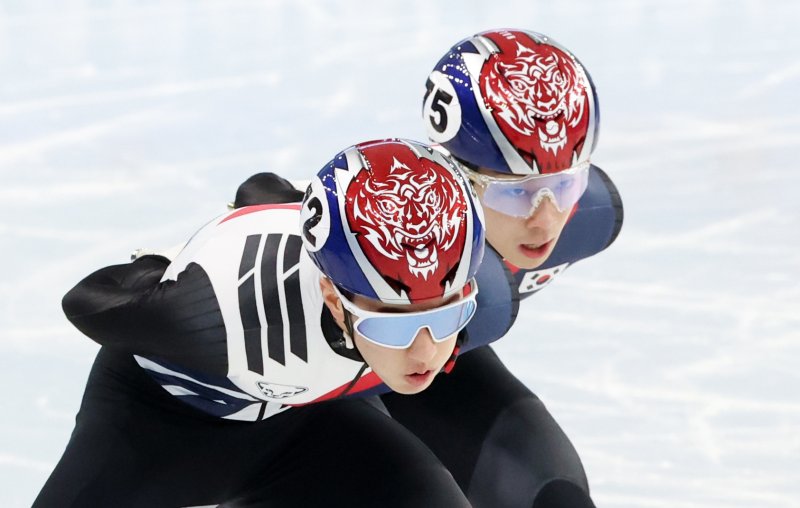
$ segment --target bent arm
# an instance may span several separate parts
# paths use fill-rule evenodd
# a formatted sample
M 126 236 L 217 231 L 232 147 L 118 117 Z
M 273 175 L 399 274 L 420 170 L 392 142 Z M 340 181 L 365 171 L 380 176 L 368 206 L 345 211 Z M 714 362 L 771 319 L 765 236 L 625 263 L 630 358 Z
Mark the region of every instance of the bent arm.
M 168 264 L 165 258 L 145 256 L 131 263 L 106 267 L 86 277 L 64 296 L 62 306 L 67 317 L 80 331 L 101 345 L 118 347 L 135 354 L 158 357 L 211 372 L 224 371 L 226 363 L 225 329 L 218 303 L 206 273 L 199 265 L 191 264 L 181 273 L 176 281 L 159 282 Z
M 124 305 L 158 284 L 168 265 L 168 261 L 162 257 L 148 256 L 137 259 L 131 263 L 109 266 L 98 270 L 85 278 L 67 293 L 62 300 L 62 307 L 68 319 L 80 329 L 92 337 L 81 325 L 85 325 L 89 331 L 93 329 L 91 319 L 111 309 Z

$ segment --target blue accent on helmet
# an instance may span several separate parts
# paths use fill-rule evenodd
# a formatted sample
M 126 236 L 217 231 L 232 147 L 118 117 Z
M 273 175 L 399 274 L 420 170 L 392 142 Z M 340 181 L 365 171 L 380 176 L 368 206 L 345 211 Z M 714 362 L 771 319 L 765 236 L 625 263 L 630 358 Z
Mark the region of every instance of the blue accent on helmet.
M 490 133 L 476 102 L 472 85 L 472 79 L 464 63 L 463 57 L 464 53 L 480 54 L 471 41 L 472 36 L 459 42 L 445 55 L 439 61 L 433 69 L 446 75 L 454 87 L 461 109 L 460 127 L 456 135 L 448 141 L 442 141 L 441 145 L 448 149 L 453 156 L 474 165 L 495 168 L 504 168 L 506 172 L 511 172 L 501 153 L 499 148 Z M 449 121 L 456 121 L 459 119 L 449 119 Z M 431 93 L 429 89 L 426 96 Z
M 340 287 L 357 294 L 373 299 L 378 299 L 378 295 L 374 290 L 355 260 L 353 252 L 346 238 L 349 233 L 345 232 L 339 206 L 338 195 L 342 191 L 338 189 L 336 171 L 350 171 L 344 150 L 332 160 L 316 175 L 326 188 L 325 196 L 330 217 L 330 231 L 324 247 L 319 251 L 311 256 L 323 273 Z

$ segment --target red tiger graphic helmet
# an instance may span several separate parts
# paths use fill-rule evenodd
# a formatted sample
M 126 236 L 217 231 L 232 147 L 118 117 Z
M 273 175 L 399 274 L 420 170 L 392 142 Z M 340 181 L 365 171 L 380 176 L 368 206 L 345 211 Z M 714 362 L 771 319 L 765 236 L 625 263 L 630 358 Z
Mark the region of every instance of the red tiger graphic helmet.
M 599 122 L 598 102 L 593 82 L 583 66 L 569 51 L 547 36 L 531 31 L 506 29 L 485 31 L 456 44 L 439 61 L 429 75 L 423 106 L 423 117 L 430 140 L 442 145 L 455 157 L 471 166 L 480 166 L 499 172 L 526 175 L 558 172 L 588 161 L 597 141 Z
M 322 272 L 339 286 L 355 294 L 393 304 L 407 304 L 458 293 L 475 275 L 483 256 L 484 240 L 483 213 L 469 185 L 451 159 L 423 144 L 409 140 L 391 139 L 363 143 L 347 148 L 322 168 L 309 186 L 302 204 L 301 222 L 305 248 Z

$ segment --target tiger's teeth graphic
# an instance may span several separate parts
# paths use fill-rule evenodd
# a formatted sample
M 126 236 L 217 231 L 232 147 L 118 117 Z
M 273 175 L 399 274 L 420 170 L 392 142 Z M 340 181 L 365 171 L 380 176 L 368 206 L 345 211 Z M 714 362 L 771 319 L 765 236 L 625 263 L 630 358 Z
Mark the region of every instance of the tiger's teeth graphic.
M 566 127 L 563 123 L 557 136 L 551 136 L 542 129 L 538 129 L 540 145 L 545 151 L 550 150 L 554 155 L 566 145 Z
M 427 280 L 428 276 L 435 272 L 436 266 L 432 264 L 427 266 L 419 267 L 409 267 L 409 271 L 415 276 L 419 277 L 420 276 L 425 280 Z
M 406 259 L 408 263 L 410 272 L 416 276 L 420 276 L 426 280 L 430 274 L 434 273 L 438 265 L 438 255 L 437 250 L 428 244 L 422 244 L 406 251 Z

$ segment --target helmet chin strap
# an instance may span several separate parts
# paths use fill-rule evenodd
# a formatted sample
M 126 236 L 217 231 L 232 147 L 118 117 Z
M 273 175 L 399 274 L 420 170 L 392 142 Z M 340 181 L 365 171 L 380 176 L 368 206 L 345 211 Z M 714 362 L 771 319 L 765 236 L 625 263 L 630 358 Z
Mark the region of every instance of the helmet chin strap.
M 355 333 L 354 331 L 352 315 L 348 310 L 343 308 L 345 328 L 343 331 L 343 336 L 345 343 L 345 347 L 348 349 L 353 349 L 357 350 L 353 338 Z

